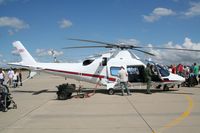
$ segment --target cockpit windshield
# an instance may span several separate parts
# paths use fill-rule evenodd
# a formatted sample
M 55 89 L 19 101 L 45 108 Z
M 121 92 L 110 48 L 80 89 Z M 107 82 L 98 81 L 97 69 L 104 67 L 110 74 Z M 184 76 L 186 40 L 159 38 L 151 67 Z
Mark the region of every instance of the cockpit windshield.
M 166 77 L 170 75 L 170 74 L 167 68 L 158 64 L 156 65 L 157 69 L 162 77 Z

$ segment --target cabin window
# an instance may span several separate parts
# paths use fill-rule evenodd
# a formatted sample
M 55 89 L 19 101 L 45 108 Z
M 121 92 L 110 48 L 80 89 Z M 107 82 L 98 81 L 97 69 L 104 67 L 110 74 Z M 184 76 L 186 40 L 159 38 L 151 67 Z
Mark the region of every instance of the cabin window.
M 102 62 L 102 66 L 106 66 L 107 64 L 107 58 L 105 57 L 103 57 Z
M 113 76 L 118 76 L 118 73 L 121 68 L 119 67 L 111 67 L 110 70 L 110 74 Z
M 89 59 L 84 61 L 83 62 L 83 66 L 86 66 L 92 63 L 94 60 Z
M 143 74 L 144 72 L 144 66 L 142 65 L 140 66 L 127 66 L 128 77 L 128 81 L 132 83 L 133 82 L 143 82 L 144 80 Z

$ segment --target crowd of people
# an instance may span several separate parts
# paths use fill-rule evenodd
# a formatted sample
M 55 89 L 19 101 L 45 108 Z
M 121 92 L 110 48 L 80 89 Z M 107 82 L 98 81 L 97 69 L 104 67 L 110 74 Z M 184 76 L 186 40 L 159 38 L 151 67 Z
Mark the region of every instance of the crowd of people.
M 180 64 L 176 65 L 172 65 L 169 67 L 169 71 L 172 73 L 177 74 L 185 78 L 186 80 L 186 81 L 191 78 L 194 78 L 195 80 L 195 85 L 199 84 L 200 82 L 200 66 L 196 63 L 195 63 L 191 65 L 186 65 Z
M 0 68 L 0 84 L 6 84 L 10 87 L 17 88 L 15 87 L 22 86 L 22 74 L 20 69 L 14 69 L 14 71 L 11 67 L 7 72 L 6 74 L 5 70 L 4 72 L 2 68 Z

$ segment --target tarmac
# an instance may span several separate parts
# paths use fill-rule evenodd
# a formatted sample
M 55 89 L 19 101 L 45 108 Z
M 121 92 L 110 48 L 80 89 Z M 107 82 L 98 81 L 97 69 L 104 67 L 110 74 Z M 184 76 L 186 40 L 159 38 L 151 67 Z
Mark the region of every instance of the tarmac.
M 190 88 L 186 87 L 176 88 L 172 88 L 171 91 L 163 91 L 155 89 L 152 89 L 153 94 L 149 95 L 145 94 L 145 86 L 135 87 L 132 90 L 132 96 L 121 96 L 120 92 L 113 95 L 106 94 L 105 90 L 99 90 L 92 96 L 88 98 L 73 98 L 66 100 L 57 100 L 56 90 L 58 89 L 55 87 L 62 83 L 71 82 L 81 85 L 86 88 L 95 88 L 95 85 L 63 78 L 46 74 L 41 74 L 31 79 L 24 82 L 22 87 L 14 88 L 10 88 L 13 99 L 17 104 L 18 108 L 16 109 L 9 109 L 8 112 L 0 112 L 0 133 L 69 133 L 143 133 L 200 133 L 200 86 Z M 72 95 L 75 96 L 76 92 Z

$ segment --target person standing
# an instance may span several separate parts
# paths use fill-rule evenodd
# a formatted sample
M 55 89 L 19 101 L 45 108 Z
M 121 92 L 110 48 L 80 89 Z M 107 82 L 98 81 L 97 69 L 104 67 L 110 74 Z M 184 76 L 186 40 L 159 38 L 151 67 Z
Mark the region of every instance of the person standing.
M 172 73 L 175 74 L 176 74 L 177 69 L 176 71 L 176 65 L 174 65 L 176 64 L 172 65 Z
M 122 66 L 121 65 L 121 69 L 118 73 L 118 74 L 120 81 L 120 86 L 122 90 L 122 97 L 124 94 L 124 90 L 126 90 L 127 94 L 127 95 L 131 95 L 131 94 L 127 86 L 128 82 L 128 73 L 126 72 L 124 67 Z
M 151 90 L 150 92 L 151 82 L 151 75 L 152 77 L 151 67 L 149 63 L 148 63 L 145 69 L 144 70 L 144 75 L 145 81 L 147 84 L 147 92 L 145 93 L 149 94 L 152 94 Z
M 0 83 L 2 86 L 5 79 L 5 74 L 2 68 L 0 68 Z
M 198 84 L 198 80 L 199 70 L 199 66 L 195 63 L 194 62 L 193 72 L 195 76 L 196 80 L 196 84 Z
M 22 76 L 21 69 L 19 69 L 18 73 L 19 81 L 19 85 L 22 86 Z
M 18 86 L 18 79 L 19 79 L 18 75 L 17 70 L 14 71 L 13 82 L 13 88 L 19 87 Z
M 185 75 L 183 74 L 184 68 L 182 64 L 179 64 L 177 67 L 177 74 L 181 76 Z
M 14 72 L 11 67 L 7 74 L 8 76 L 8 83 L 10 87 L 13 83 L 13 80 Z

